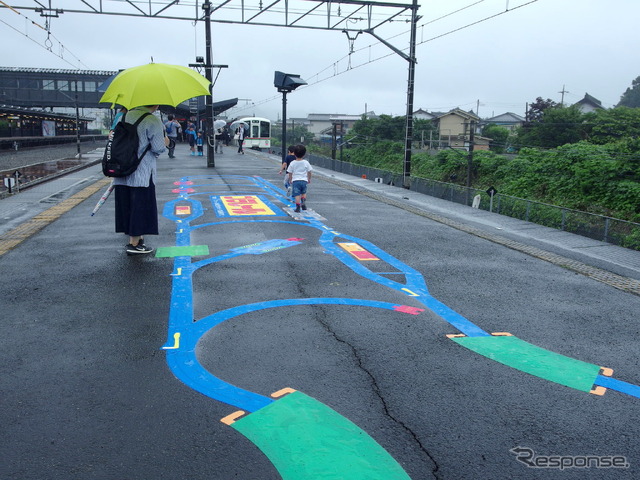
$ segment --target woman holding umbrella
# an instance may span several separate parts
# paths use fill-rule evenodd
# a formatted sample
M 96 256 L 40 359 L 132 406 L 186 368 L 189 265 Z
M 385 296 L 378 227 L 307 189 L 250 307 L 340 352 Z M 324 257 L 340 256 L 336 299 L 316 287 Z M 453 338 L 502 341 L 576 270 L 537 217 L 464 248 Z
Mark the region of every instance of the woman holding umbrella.
M 155 185 L 154 180 L 156 176 L 156 159 L 165 151 L 166 141 L 164 126 L 159 118 L 152 114 L 158 109 L 158 105 L 139 107 L 130 110 L 121 120 L 133 124 L 142 116 L 148 113 L 138 126 L 139 143 L 138 148 L 138 156 L 144 155 L 137 169 L 131 174 L 125 177 L 115 178 L 113 183 L 115 187 L 115 225 L 117 233 L 124 233 L 129 236 L 129 243 L 126 247 L 127 255 L 149 254 L 154 250 L 144 244 L 144 235 L 158 235 L 158 218 Z
M 138 126 L 137 131 L 139 137 L 138 156 L 143 155 L 141 162 L 135 171 L 128 176 L 114 179 L 116 204 L 116 232 L 123 232 L 129 236 L 129 243 L 126 247 L 127 255 L 148 254 L 154 250 L 144 245 L 144 235 L 158 234 L 158 216 L 154 181 L 156 177 L 156 158 L 164 152 L 168 141 L 165 136 L 165 128 L 158 116 L 145 114 L 153 113 L 159 108 L 158 104 L 175 106 L 188 99 L 209 94 L 211 82 L 201 75 L 188 68 L 178 65 L 152 63 L 123 70 L 110 83 L 100 101 L 121 105 L 130 109 L 121 120 L 134 124 L 141 116 L 146 115 Z

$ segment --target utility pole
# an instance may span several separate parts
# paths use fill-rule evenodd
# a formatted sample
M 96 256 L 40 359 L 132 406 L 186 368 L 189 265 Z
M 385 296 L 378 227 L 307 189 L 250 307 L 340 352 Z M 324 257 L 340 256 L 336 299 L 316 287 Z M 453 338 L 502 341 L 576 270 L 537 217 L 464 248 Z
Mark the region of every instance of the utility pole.
M 213 80 L 212 69 L 211 46 L 211 27 L 210 23 L 211 11 L 211 4 L 209 0 L 205 0 L 205 2 L 202 6 L 205 16 L 205 46 L 206 50 L 205 59 L 205 77 L 211 82 L 209 86 L 209 95 L 205 97 L 205 107 L 206 129 L 205 135 L 207 146 L 207 167 L 215 167 L 214 150 L 213 146 L 215 141 L 213 137 L 214 133 L 213 125 L 214 121 L 213 114 L 213 102 L 212 98 Z
M 474 145 L 475 123 L 472 119 L 470 122 L 469 153 L 468 154 L 467 173 L 467 177 L 466 182 L 467 192 L 466 196 L 467 198 L 466 202 L 469 206 L 471 183 L 471 175 L 473 163 Z
M 565 90 L 565 86 L 564 84 L 562 90 L 563 91 L 557 92 L 562 94 L 560 106 L 564 106 L 564 94 L 567 93 L 571 93 Z
M 79 116 L 78 93 L 78 82 L 79 81 L 75 80 L 75 105 L 76 127 L 76 138 L 77 154 L 79 159 L 82 158 L 81 149 L 81 143 L 80 120 Z
M 411 17 L 410 43 L 408 80 L 406 121 L 405 130 L 405 149 L 403 167 L 403 188 L 410 189 L 411 158 L 413 137 L 413 112 L 414 90 L 415 66 L 417 62 L 415 54 L 416 46 L 416 36 L 417 22 L 419 18 L 417 14 L 418 7 L 417 0 L 413 0 L 413 5 Z

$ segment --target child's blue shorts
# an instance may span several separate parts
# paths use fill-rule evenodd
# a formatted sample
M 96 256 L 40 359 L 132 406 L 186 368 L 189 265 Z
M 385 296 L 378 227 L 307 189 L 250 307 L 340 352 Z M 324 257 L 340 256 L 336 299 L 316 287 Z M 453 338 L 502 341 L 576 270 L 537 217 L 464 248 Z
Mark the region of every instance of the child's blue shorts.
M 301 180 L 295 180 L 297 181 L 293 181 L 292 188 L 292 196 L 296 196 L 304 194 L 308 193 L 307 192 L 307 181 Z

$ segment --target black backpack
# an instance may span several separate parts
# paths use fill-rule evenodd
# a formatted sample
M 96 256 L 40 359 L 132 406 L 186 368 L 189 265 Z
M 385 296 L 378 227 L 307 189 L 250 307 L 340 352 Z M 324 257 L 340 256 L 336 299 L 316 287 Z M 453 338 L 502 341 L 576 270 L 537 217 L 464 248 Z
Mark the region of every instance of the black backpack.
M 137 127 L 144 118 L 152 113 L 147 112 L 140 117 L 133 125 L 125 122 L 126 116 L 126 112 L 121 121 L 117 123 L 114 129 L 109 136 L 102 162 L 102 170 L 104 175 L 108 177 L 124 177 L 129 175 L 135 171 L 146 153 L 152 145 L 148 145 L 140 157 L 137 154 L 139 142 Z

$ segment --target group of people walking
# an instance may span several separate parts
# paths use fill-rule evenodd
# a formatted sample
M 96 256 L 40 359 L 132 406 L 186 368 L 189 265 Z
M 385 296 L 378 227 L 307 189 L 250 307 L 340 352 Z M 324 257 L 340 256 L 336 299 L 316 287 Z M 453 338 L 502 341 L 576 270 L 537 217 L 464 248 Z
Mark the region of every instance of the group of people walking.
M 175 158 L 175 151 L 176 143 L 180 140 L 185 139 L 188 141 L 190 148 L 190 155 L 194 156 L 196 155 L 203 156 L 204 137 L 202 131 L 196 132 L 195 125 L 191 122 L 187 122 L 184 131 L 181 124 L 175 119 L 174 115 L 169 114 L 165 123 L 164 123 L 166 134 L 169 139 L 168 152 L 169 158 Z

